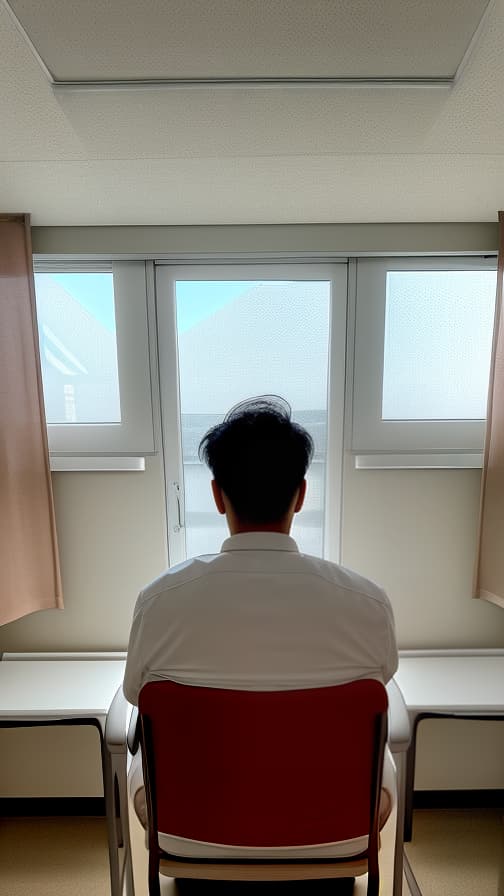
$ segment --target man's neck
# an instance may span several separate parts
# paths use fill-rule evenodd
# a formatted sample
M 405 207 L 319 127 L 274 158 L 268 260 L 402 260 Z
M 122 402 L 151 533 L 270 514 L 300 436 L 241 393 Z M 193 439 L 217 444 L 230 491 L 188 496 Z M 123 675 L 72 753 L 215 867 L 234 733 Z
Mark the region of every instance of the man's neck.
M 249 533 L 259 533 L 263 532 L 284 534 L 289 536 L 291 525 L 291 520 L 287 521 L 257 524 L 244 522 L 236 520 L 230 521 L 228 518 L 228 524 L 231 535 Z

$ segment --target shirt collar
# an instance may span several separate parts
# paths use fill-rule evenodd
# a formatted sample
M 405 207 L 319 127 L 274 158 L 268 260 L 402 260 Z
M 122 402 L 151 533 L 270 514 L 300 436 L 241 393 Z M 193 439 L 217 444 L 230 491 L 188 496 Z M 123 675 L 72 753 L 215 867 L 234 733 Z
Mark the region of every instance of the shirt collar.
M 291 537 L 282 533 L 270 532 L 263 532 L 258 531 L 237 534 L 229 537 L 224 541 L 221 548 L 221 552 L 252 550 L 286 551 L 295 552 L 299 551 L 296 541 Z

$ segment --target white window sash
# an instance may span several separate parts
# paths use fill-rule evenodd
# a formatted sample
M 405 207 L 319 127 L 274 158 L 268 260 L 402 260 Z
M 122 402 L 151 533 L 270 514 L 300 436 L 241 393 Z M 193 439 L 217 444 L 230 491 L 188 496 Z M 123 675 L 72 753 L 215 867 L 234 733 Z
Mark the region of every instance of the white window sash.
M 121 419 L 121 423 L 88 423 L 48 424 L 49 449 L 52 457 L 69 456 L 143 456 L 155 452 L 149 348 L 147 295 L 145 261 L 91 262 L 66 261 L 62 262 L 36 262 L 35 271 L 54 272 L 81 272 L 112 271 L 114 280 L 114 292 Z
M 422 258 L 359 259 L 357 263 L 357 281 L 353 394 L 353 418 L 351 448 L 355 455 L 367 455 L 379 452 L 390 452 L 395 456 L 401 452 L 429 452 L 452 451 L 481 452 L 484 444 L 485 420 L 383 420 L 381 416 L 384 351 L 386 289 L 386 272 L 395 270 L 428 271 L 493 270 L 497 264 L 495 258 L 463 258 L 459 257 L 441 258 Z

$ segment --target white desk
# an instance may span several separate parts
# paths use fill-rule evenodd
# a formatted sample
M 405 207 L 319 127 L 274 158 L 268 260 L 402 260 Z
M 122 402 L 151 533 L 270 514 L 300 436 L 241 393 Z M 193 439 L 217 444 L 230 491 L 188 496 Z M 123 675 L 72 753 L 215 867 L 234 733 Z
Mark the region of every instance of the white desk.
M 406 650 L 400 652 L 399 669 L 395 677 L 402 691 L 410 713 L 415 715 L 426 710 L 436 715 L 446 714 L 450 715 L 462 712 L 472 717 L 479 717 L 481 713 L 499 716 L 504 713 L 504 649 L 461 650 Z
M 416 748 L 416 734 L 419 723 L 425 718 L 458 718 L 482 720 L 504 720 L 504 650 L 494 649 L 460 650 L 415 650 L 401 651 L 399 669 L 395 677 L 404 697 L 411 723 L 412 733 L 411 743 L 407 753 L 405 781 L 405 821 L 404 840 L 411 840 Z M 405 871 L 412 895 L 420 893 L 407 859 L 405 859 Z
M 84 718 L 98 721 L 103 732 L 108 710 L 119 685 L 123 679 L 126 654 L 56 654 L 5 654 L 0 665 L 0 720 L 22 722 Z
M 118 896 L 122 883 L 119 878 L 118 850 L 121 845 L 116 826 L 114 797 L 109 755 L 104 742 L 106 719 L 110 705 L 123 679 L 126 653 L 75 654 L 4 654 L 0 666 L 0 727 L 23 727 L 57 725 L 93 725 L 99 732 L 108 833 L 112 896 Z
M 418 725 L 424 718 L 449 717 L 473 719 L 502 719 L 504 715 L 504 650 L 492 649 L 461 650 L 415 650 L 401 651 L 399 669 L 395 678 L 402 692 L 412 725 L 412 740 L 408 751 L 406 791 L 406 838 L 411 839 L 411 818 L 415 763 L 416 735 Z

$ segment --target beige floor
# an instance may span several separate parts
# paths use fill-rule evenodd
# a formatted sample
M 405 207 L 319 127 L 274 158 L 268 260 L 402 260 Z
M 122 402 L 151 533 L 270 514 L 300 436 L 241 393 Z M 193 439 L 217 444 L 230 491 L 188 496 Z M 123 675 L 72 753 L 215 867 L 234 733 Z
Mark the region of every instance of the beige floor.
M 0 819 L 0 896 L 77 896 L 110 896 L 106 829 L 104 819 L 98 818 L 26 818 Z
M 485 810 L 465 809 L 461 810 L 419 810 L 415 812 L 412 843 L 406 845 L 406 851 L 422 896 L 475 896 L 499 893 L 504 896 L 504 840 L 503 809 Z
M 103 819 L 85 818 L 59 818 L 0 819 L 0 896 L 110 896 L 108 872 L 105 823 Z M 497 810 L 448 812 L 444 811 L 428 812 L 424 810 L 415 813 L 414 841 L 406 848 L 424 896 L 497 896 L 499 868 L 504 865 L 502 812 Z M 163 884 L 163 896 L 258 896 L 328 896 L 332 893 L 331 882 L 308 883 L 301 885 L 275 885 L 274 889 L 260 885 L 214 888 L 192 887 L 184 893 L 169 880 Z M 146 854 L 143 844 L 143 832 L 135 825 L 132 838 L 135 863 L 136 896 L 147 896 L 146 875 Z M 393 818 L 383 832 L 381 858 L 382 896 L 391 896 Z M 364 896 L 367 882 L 362 877 L 355 887 L 354 896 Z M 404 896 L 410 896 L 405 885 Z
M 0 819 L 0 896 L 27 896 L 32 893 L 38 896 L 110 896 L 105 820 L 92 818 L 22 818 L 16 819 Z M 276 885 L 274 895 L 271 888 L 260 884 L 221 888 L 221 896 L 302 896 L 329 896 L 335 889 L 331 882 L 320 881 L 297 884 Z M 136 896 L 147 896 L 147 855 L 144 845 L 144 834 L 135 817 L 132 821 L 132 848 L 134 860 Z M 382 834 L 381 866 L 382 878 L 381 894 L 391 894 L 391 839 L 394 821 L 391 817 Z M 194 885 L 182 892 L 172 881 L 164 880 L 162 890 L 163 896 L 216 896 L 216 889 Z M 354 890 L 354 896 L 364 896 L 366 889 L 366 878 L 360 878 Z

